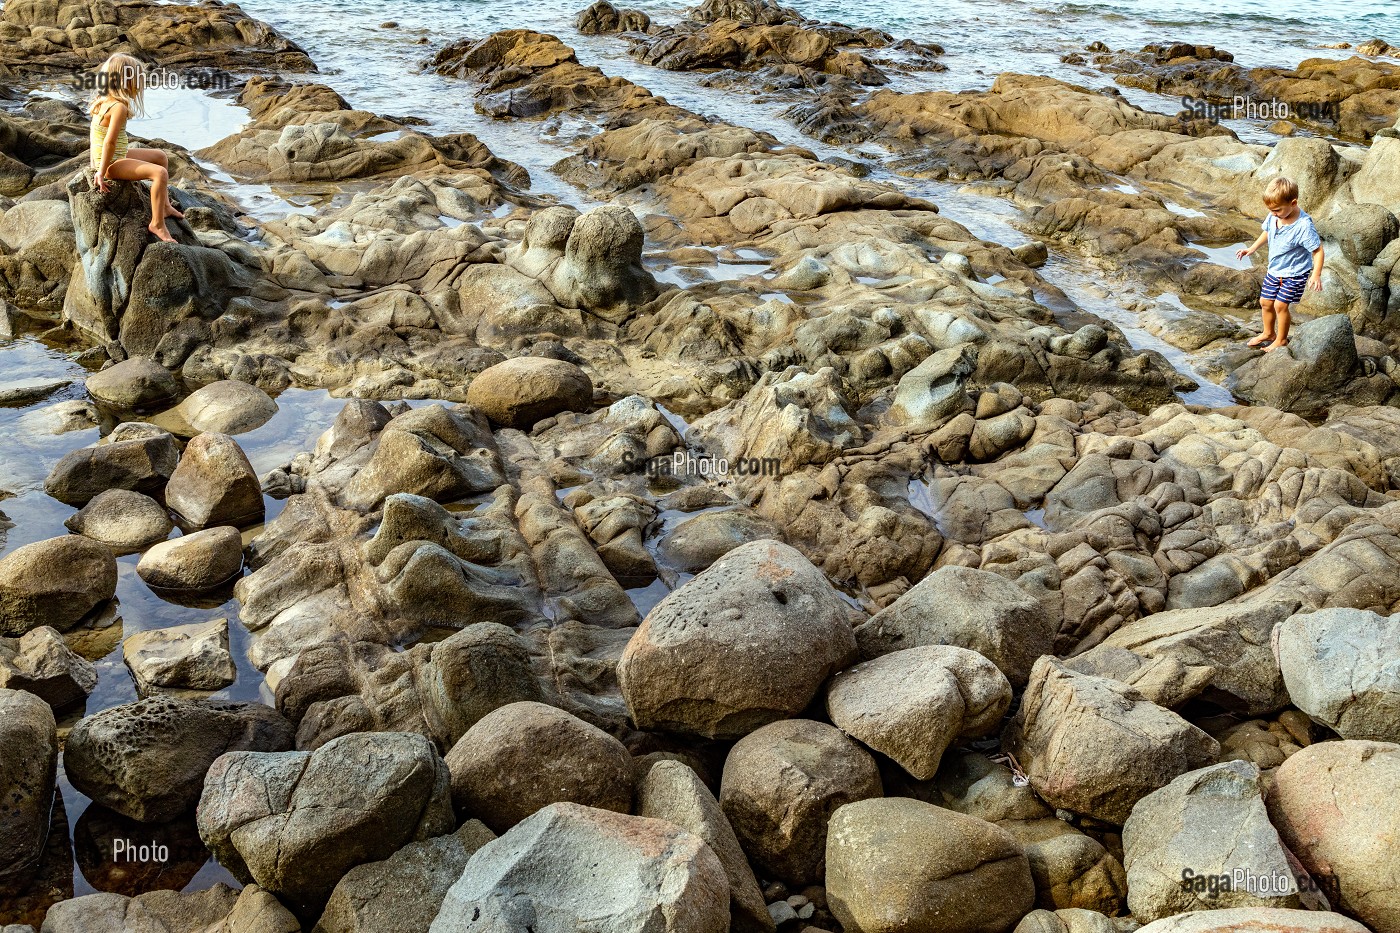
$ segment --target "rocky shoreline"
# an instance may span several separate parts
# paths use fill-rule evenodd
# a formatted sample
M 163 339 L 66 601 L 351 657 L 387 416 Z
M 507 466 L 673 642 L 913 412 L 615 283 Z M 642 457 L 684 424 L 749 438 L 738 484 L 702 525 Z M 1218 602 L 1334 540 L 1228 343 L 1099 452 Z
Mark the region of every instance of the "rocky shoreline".
M 975 92 L 910 91 L 909 77 L 947 69 L 940 44 L 814 19 L 767 0 L 708 0 L 675 19 L 595 1 L 575 23 L 637 63 L 629 79 L 584 62 L 565 38 L 526 28 L 439 38 L 422 62 L 500 124 L 547 128 L 566 204 L 487 133 L 439 132 L 421 115 L 358 110 L 295 42 L 229 3 L 6 1 L 0 32 L 0 345 L 41 355 L 0 380 L 0 435 L 35 461 L 0 481 L 0 852 L 0 931 L 505 931 L 1186 933 L 1197 930 L 1400 931 L 1392 797 L 1400 778 L 1400 329 L 1399 67 L 1383 43 L 1290 69 L 1242 69 L 1223 49 L 1168 43 L 1077 58 L 1127 88 L 1178 97 L 1274 96 L 1312 114 L 1263 146 L 1206 117 L 1147 110 L 1113 90 L 1006 72 Z M 116 52 L 238 75 L 242 129 L 194 153 L 170 143 L 175 243 L 152 242 L 139 184 L 93 189 L 81 109 L 27 88 Z M 1280 173 L 1297 179 L 1328 248 L 1328 272 L 1288 347 L 1269 355 L 1243 347 L 1263 269 L 1219 259 L 1258 231 L 1257 191 Z M 666 100 L 634 78 L 650 69 L 760 100 L 781 116 L 747 125 Z M 239 202 L 236 185 L 294 193 L 314 206 L 271 219 Z M 961 198 L 1002 205 L 1014 237 L 978 234 Z M 1102 302 L 1089 307 L 1061 271 L 1069 259 L 1101 274 Z M 1220 379 L 1235 405 L 1183 403 L 1200 382 L 1181 362 Z

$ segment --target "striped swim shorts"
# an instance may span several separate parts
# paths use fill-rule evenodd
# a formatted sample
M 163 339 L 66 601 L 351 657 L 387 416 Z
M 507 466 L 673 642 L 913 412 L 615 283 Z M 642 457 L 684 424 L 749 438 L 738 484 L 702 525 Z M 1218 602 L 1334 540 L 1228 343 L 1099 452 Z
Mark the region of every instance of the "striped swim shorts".
M 1278 277 L 1270 273 L 1266 273 L 1260 297 L 1264 299 L 1276 300 L 1290 305 L 1298 302 L 1302 299 L 1309 276 L 1308 274 L 1284 277 Z

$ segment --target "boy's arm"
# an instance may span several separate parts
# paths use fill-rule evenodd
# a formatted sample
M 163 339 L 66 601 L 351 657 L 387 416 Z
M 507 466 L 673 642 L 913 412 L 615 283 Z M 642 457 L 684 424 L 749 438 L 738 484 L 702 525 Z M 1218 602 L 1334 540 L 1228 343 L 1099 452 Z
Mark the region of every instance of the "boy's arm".
M 1312 252 L 1313 260 L 1313 271 L 1309 279 L 1306 288 L 1318 291 L 1322 290 L 1321 277 L 1324 264 L 1324 249 L 1321 244 Z
M 1262 232 L 1257 239 L 1248 247 L 1237 252 L 1237 258 L 1242 258 L 1251 255 L 1267 242 L 1268 237 L 1266 232 Z

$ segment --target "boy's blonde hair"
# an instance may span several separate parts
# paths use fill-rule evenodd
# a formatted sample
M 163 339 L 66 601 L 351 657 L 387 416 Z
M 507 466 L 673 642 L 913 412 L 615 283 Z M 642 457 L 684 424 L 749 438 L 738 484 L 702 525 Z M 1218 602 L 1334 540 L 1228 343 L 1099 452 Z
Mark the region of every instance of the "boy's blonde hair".
M 1286 177 L 1280 176 L 1271 180 L 1264 189 L 1263 200 L 1266 205 L 1273 208 L 1296 201 L 1299 195 L 1299 189 L 1296 183 Z
M 108 98 L 124 103 L 132 116 L 142 116 L 144 110 L 145 66 L 133 56 L 122 53 L 112 54 L 99 68 L 97 92 L 89 108 L 89 113 L 94 113 L 99 103 Z

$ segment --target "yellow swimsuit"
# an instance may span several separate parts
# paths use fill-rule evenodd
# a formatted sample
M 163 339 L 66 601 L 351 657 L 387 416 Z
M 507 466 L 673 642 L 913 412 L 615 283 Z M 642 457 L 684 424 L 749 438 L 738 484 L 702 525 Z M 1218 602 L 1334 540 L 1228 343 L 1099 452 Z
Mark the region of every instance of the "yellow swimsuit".
M 95 169 L 100 166 L 103 149 L 105 145 L 107 134 L 107 128 L 100 121 L 111 105 L 110 101 L 93 114 L 90 131 L 91 159 L 91 166 Z M 117 136 L 116 145 L 112 160 L 114 162 L 127 156 L 129 141 L 125 125 Z

